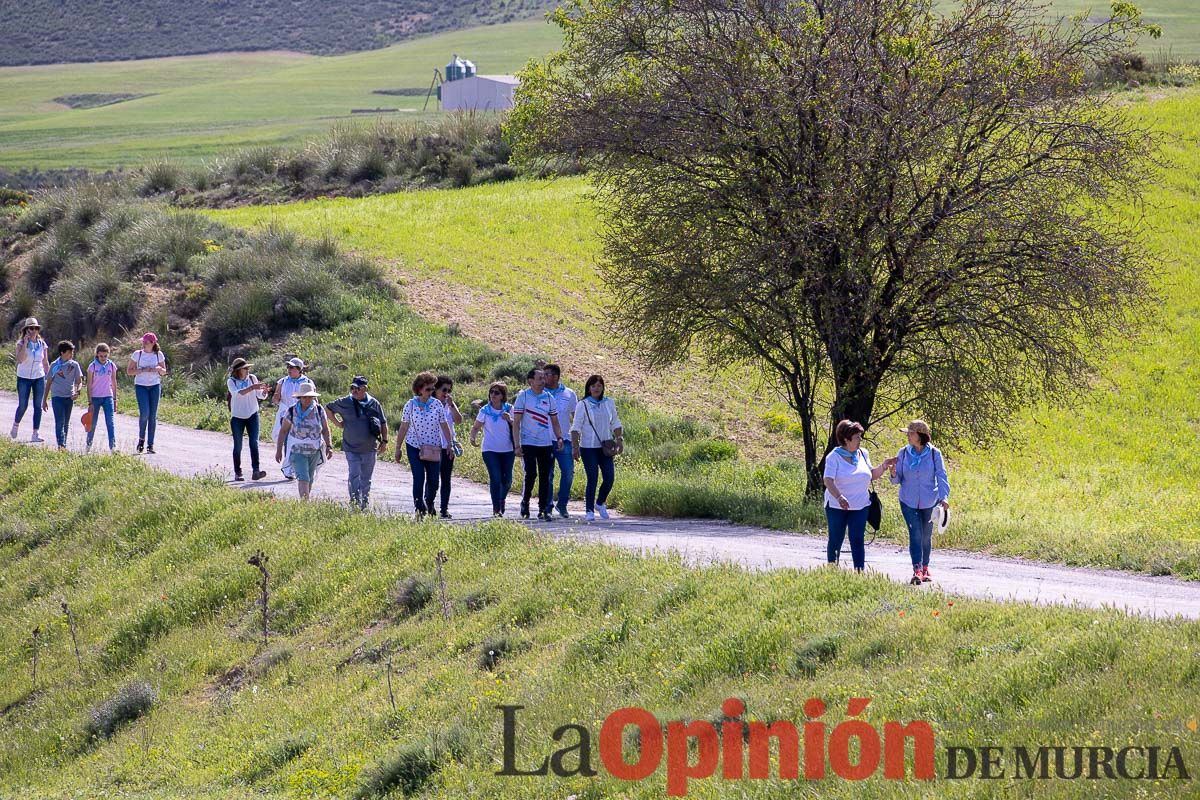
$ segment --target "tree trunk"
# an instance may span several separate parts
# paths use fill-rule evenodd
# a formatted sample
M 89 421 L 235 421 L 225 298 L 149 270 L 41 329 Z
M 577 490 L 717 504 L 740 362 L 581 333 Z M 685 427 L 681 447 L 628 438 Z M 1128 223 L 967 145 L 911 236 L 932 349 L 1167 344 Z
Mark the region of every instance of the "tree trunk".
M 808 470 L 807 493 L 814 497 L 824 490 L 823 475 L 826 454 L 838 445 L 835 436 L 837 423 L 844 419 L 859 422 L 866 430 L 872 417 L 879 378 L 860 373 L 848 376 L 835 376 L 835 401 L 832 407 L 824 450 L 819 454 L 810 452 L 806 441 L 806 466 Z M 872 464 L 877 464 L 879 459 L 872 459 Z

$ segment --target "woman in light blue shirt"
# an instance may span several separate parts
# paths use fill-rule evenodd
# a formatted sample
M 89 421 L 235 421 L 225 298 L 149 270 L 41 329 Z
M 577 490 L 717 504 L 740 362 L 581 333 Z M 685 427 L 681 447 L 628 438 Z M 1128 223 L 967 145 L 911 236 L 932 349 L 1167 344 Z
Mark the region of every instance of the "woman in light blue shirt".
M 909 546 L 914 572 L 911 583 L 915 585 L 931 581 L 929 566 L 932 538 L 932 515 L 936 505 L 948 510 L 949 484 L 941 452 L 931 444 L 931 434 L 929 426 L 921 420 L 915 420 L 901 431 L 908 435 L 909 444 L 899 452 L 890 473 L 890 482 L 899 485 L 899 502 L 909 533 Z

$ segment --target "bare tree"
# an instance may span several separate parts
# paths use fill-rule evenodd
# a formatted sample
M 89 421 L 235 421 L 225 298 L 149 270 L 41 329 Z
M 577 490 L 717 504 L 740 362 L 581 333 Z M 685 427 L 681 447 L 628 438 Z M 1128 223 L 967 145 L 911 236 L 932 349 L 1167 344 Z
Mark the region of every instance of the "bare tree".
M 714 359 L 757 362 L 773 375 L 800 419 L 810 491 L 816 491 L 836 420 L 850 417 L 868 427 L 894 415 L 919 412 L 939 428 L 939 439 L 987 441 L 1016 409 L 1038 397 L 1068 398 L 1089 383 L 1102 343 L 1133 328 L 1132 310 L 1152 299 L 1148 260 L 1129 215 L 1112 213 L 1114 205 L 1136 198 L 1152 157 L 1152 138 L 1085 85 L 1087 69 L 1150 29 L 1131 4 L 1114 3 L 1111 17 L 1097 24 L 1078 19 L 1046 24 L 1046 9 L 1025 0 L 965 0 L 944 17 L 926 0 L 576 0 L 553 14 L 567 34 L 564 50 L 525 69 L 507 130 L 519 157 L 570 156 L 593 167 L 607 221 L 603 270 L 614 295 L 613 327 L 660 366 L 699 348 Z

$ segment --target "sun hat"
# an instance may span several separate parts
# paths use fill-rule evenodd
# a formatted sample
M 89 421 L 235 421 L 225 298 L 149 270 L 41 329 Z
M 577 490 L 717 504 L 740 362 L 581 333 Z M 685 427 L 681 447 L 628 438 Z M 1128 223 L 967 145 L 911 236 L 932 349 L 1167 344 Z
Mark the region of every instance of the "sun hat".
M 306 366 L 304 361 L 298 357 L 294 357 L 286 362 L 287 366 L 297 368 L 303 370 Z
M 931 430 L 927 423 L 921 420 L 915 420 L 911 422 L 906 427 L 899 430 L 903 433 L 916 433 L 925 435 L 931 437 Z
M 945 532 L 949 526 L 950 522 L 950 512 L 948 508 L 944 508 L 939 504 L 934 507 L 931 519 L 934 534 L 941 534 Z
M 142 339 L 143 343 L 147 343 L 152 344 L 157 343 L 158 337 L 153 332 L 148 332 L 143 335 Z
M 23 333 L 30 328 L 36 328 L 40 330 L 41 328 L 40 324 L 35 317 L 29 317 L 22 323 L 22 333 Z
M 253 364 L 247 362 L 244 358 L 238 357 L 232 363 L 229 369 L 229 374 L 231 375 L 243 368 L 249 368 L 253 366 Z
M 368 379 L 364 376 L 359 375 L 354 377 L 351 382 L 351 387 L 360 388 L 367 388 L 368 384 Z
M 292 396 L 296 398 L 307 397 L 319 397 L 320 395 L 316 390 L 316 388 L 314 384 L 310 382 L 305 382 L 300 384 L 296 393 Z

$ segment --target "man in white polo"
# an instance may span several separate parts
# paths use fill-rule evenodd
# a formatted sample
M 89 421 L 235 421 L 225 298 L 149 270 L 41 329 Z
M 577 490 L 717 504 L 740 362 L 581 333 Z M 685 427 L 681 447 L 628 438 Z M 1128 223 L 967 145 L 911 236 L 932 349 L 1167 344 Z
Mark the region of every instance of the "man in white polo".
M 550 471 L 551 490 L 557 512 L 561 518 L 569 518 L 568 507 L 574 471 L 574 461 L 571 448 L 565 447 L 555 452 Z M 560 425 L 570 427 L 578 400 L 576 393 L 561 383 L 561 368 L 556 364 L 548 362 L 543 369 L 545 376 L 545 389 L 555 398 Z M 557 493 L 554 489 L 554 476 L 556 464 L 560 475 Z

